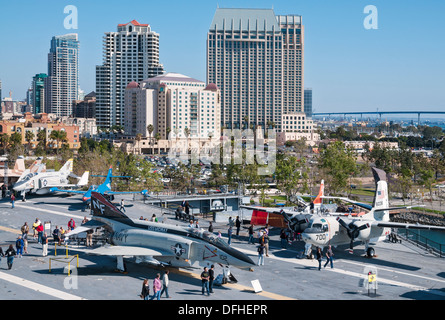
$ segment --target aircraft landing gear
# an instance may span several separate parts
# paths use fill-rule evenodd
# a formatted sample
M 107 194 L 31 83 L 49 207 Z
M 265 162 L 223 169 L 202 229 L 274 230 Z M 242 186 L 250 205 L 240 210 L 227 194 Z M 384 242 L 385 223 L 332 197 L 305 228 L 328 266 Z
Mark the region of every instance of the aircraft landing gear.
M 124 264 L 123 256 L 117 256 L 117 266 L 116 271 L 124 274 L 128 273 L 126 269 L 125 262 Z
M 368 247 L 366 251 L 366 254 L 368 258 L 371 258 L 375 256 L 375 252 L 374 248 L 370 247 Z

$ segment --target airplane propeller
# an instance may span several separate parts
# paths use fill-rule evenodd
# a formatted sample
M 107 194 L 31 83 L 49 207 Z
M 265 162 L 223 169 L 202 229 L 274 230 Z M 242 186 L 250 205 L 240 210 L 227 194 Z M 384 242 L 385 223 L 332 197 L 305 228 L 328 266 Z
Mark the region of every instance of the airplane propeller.
M 355 239 L 359 236 L 360 232 L 361 231 L 366 229 L 370 227 L 368 223 L 366 223 L 361 225 L 357 225 L 353 222 L 349 223 L 350 224 L 347 223 L 339 217 L 338 216 L 337 220 L 340 224 L 342 226 L 347 230 L 347 233 L 351 240 L 350 243 L 350 249 L 352 253 L 353 247 L 353 243 Z

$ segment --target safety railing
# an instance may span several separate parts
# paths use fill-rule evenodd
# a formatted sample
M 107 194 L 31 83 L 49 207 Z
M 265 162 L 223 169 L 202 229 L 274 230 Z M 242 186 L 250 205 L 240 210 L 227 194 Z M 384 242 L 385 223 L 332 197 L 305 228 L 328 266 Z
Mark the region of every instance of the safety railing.
M 405 240 L 410 242 L 423 249 L 439 256 L 440 257 L 445 257 L 445 244 L 441 244 L 425 237 L 421 235 L 416 231 L 411 230 L 407 229 L 398 229 L 396 233 L 405 239 Z

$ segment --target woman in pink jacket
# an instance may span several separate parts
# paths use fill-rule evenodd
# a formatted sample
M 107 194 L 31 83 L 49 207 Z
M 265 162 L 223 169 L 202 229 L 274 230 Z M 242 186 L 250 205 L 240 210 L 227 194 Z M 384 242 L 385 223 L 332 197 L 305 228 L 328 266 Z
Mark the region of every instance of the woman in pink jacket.
M 158 300 L 160 300 L 160 296 L 162 288 L 162 283 L 160 279 L 160 275 L 159 272 L 156 276 L 156 277 L 153 282 L 153 287 L 154 293 L 150 300 L 154 300 L 155 298 Z

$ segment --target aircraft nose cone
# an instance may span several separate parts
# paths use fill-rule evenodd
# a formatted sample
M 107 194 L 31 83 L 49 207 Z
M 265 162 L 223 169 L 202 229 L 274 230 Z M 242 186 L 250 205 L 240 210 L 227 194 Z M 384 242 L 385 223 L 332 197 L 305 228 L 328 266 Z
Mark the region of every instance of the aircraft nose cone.
M 18 191 L 20 191 L 24 190 L 25 186 L 25 183 L 16 183 L 18 184 L 14 185 L 13 190 Z

